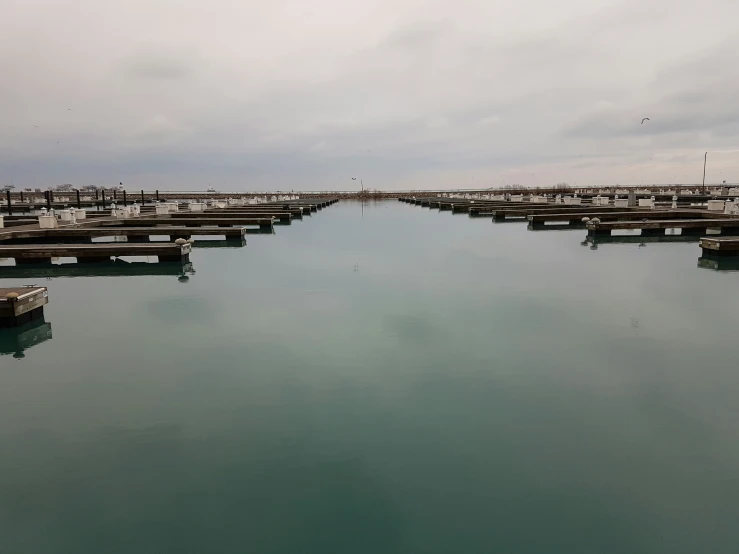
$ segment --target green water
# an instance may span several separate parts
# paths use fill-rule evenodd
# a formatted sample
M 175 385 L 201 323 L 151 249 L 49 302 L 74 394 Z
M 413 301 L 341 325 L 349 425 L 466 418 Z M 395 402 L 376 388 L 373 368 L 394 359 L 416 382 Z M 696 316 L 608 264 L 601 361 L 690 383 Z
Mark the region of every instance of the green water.
M 392 201 L 374 204 L 340 203 L 268 236 L 249 236 L 245 249 L 196 249 L 192 256 L 195 273 L 184 283 L 174 275 L 0 280 L 0 287 L 34 282 L 50 287 L 46 318 L 53 336 L 25 350 L 23 359 L 0 356 L 0 553 L 270 553 L 309 554 L 454 553 L 733 553 L 739 551 L 739 417 L 738 274 L 697 268 L 700 250 L 696 243 L 582 245 L 585 230 L 532 232 L 522 223 L 496 224 Z

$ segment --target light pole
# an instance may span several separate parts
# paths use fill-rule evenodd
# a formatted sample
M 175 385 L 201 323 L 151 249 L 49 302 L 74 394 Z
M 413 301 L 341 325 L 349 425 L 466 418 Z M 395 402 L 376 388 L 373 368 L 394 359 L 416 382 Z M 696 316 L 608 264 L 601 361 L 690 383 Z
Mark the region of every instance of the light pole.
M 703 179 L 702 190 L 702 194 L 705 195 L 705 177 L 706 171 L 707 155 L 707 151 L 704 156 L 704 164 Z

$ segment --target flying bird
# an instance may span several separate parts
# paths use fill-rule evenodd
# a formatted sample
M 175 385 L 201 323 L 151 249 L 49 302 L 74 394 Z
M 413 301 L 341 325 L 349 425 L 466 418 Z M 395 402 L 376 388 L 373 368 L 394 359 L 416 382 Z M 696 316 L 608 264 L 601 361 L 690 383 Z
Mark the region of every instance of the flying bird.
M 38 128 L 40 126 L 36 125 L 33 125 L 34 128 Z
M 356 180 L 356 177 L 353 177 L 350 179 L 355 180 Z
M 641 123 L 642 125 L 645 121 L 649 121 L 651 120 L 647 117 L 646 117 L 642 119 Z

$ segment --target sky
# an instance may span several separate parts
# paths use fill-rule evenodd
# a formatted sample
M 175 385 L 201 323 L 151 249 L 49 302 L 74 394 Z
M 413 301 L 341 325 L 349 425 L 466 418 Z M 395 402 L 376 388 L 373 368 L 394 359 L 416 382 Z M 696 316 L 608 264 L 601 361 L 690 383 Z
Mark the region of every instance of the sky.
M 65 183 L 114 185 L 120 182 L 131 189 L 254 191 L 258 190 L 352 190 L 360 187 L 383 190 L 481 188 L 518 184 L 524 186 L 701 183 L 704 155 L 708 151 L 707 183 L 739 182 L 739 3 L 734 0 L 485 0 L 424 1 L 420 0 L 74 0 L 25 0 L 4 3 L 0 20 L 0 184 L 36 188 Z

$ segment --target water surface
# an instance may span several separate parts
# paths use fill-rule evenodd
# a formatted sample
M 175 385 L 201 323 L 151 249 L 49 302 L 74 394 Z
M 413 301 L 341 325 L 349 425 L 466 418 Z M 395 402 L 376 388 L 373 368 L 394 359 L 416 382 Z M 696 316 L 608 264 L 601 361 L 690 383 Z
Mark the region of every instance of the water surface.
M 0 356 L 0 552 L 25 553 L 388 553 L 733 553 L 739 549 L 739 370 L 737 273 L 698 268 L 699 247 L 693 242 L 583 245 L 585 230 L 527 231 L 524 223 L 499 223 L 393 202 L 365 204 L 342 202 L 270 235 L 249 235 L 246 248 L 194 250 L 193 273 L 185 282 L 175 274 L 35 279 L 50 288 L 43 339 L 23 352 L 24 357 Z M 0 287 L 30 282 L 21 278 L 0 280 Z

